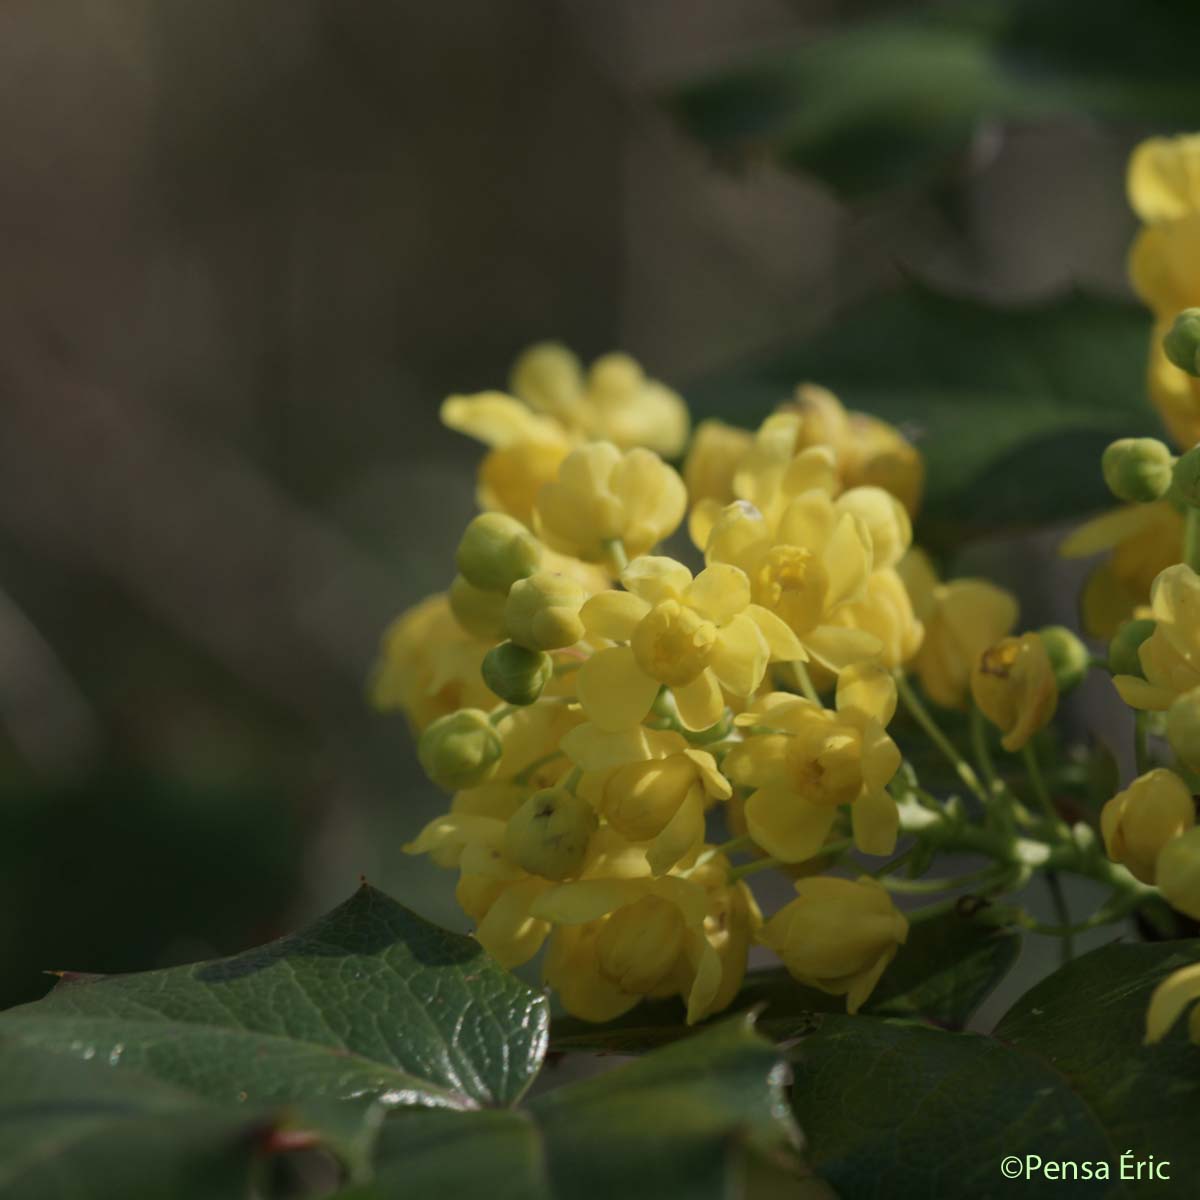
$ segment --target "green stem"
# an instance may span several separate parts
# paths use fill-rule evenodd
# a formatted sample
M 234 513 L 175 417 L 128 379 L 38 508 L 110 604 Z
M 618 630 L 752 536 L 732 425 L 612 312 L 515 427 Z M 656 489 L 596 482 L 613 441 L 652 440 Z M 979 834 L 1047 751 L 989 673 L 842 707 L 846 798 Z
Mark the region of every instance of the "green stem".
M 1139 710 L 1135 712 L 1134 725 L 1134 737 L 1135 767 L 1138 776 L 1145 775 L 1151 768 L 1148 734 L 1148 719 L 1145 711 Z
M 809 674 L 806 665 L 801 661 L 797 660 L 792 664 L 798 682 L 802 692 L 806 698 L 818 706 L 822 706 L 822 702 Z
M 1057 872 L 1047 871 L 1045 878 L 1059 924 L 1063 932 L 1059 935 L 1061 939 L 1061 960 L 1064 965 L 1074 958 L 1074 934 L 1076 930 L 1071 926 L 1069 909 L 1062 882 Z
M 628 565 L 628 556 L 622 539 L 614 538 L 603 544 L 608 566 L 615 576 L 619 576 Z
M 569 772 L 560 785 L 568 791 L 574 794 L 583 774 L 582 768 L 576 766 Z
M 1184 519 L 1183 554 L 1183 561 L 1195 571 L 1200 572 L 1200 509 L 1190 505 L 1185 508 Z
M 993 863 L 976 871 L 953 877 L 933 879 L 900 879 L 880 878 L 879 882 L 887 889 L 898 893 L 919 895 L 952 890 L 990 881 L 1001 873 L 1006 874 L 1011 870 L 1007 865 Z
M 752 836 L 748 833 L 734 838 L 722 844 L 710 847 L 712 855 L 722 854 L 727 856 L 732 853 L 753 850 L 757 848 Z
M 898 669 L 894 674 L 899 696 L 911 715 L 951 764 L 962 781 L 968 788 L 985 806 L 989 804 L 989 796 L 973 770 L 946 735 L 942 731 L 916 693 L 902 671 Z
M 909 860 L 918 848 L 916 842 L 906 850 L 869 872 L 873 878 L 881 879 Z
M 520 785 L 526 784 L 530 778 L 540 767 L 565 756 L 564 752 L 555 750 L 530 762 L 512 777 L 512 783 Z
M 747 876 L 764 870 L 786 865 L 776 858 L 768 856 L 731 869 L 728 874 L 727 881 L 733 883 Z
M 508 704 L 501 704 L 489 713 L 489 721 L 493 726 L 498 724 L 506 718 L 519 710 L 519 706 Z
M 1057 811 L 1036 758 L 1032 745 L 1028 743 L 1021 750 L 1030 784 L 1037 800 L 1051 826 L 1060 837 L 1069 835 L 1069 829 Z

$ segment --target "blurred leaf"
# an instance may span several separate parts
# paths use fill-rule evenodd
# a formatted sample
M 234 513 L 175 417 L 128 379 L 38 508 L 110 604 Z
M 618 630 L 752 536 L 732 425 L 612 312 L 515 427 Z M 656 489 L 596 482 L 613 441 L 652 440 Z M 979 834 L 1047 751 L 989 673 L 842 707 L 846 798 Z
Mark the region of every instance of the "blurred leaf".
M 741 1177 L 747 1154 L 790 1163 L 799 1139 L 783 1098 L 787 1072 L 775 1048 L 754 1033 L 750 1018 L 719 1023 L 701 1033 L 609 1073 L 538 1096 L 522 1112 L 406 1113 L 390 1118 L 381 1139 L 378 1174 L 372 1186 L 347 1193 L 346 1200 L 396 1200 L 401 1197 L 489 1195 L 497 1200 L 549 1200 L 558 1196 L 660 1200 L 744 1196 Z M 819 1185 L 792 1177 L 790 1195 L 803 1198 L 810 1188 L 825 1196 Z
M 914 285 L 847 310 L 832 326 L 798 346 L 701 382 L 687 391 L 696 416 L 719 416 L 752 426 L 790 396 L 798 383 L 812 381 L 831 388 L 849 408 L 865 410 L 898 426 L 916 440 L 927 463 L 927 494 L 920 517 L 919 536 L 930 545 L 945 546 L 969 536 L 1069 517 L 1113 505 L 1098 468 L 1101 452 L 1113 438 L 1158 432 L 1157 420 L 1145 399 L 1144 369 L 1150 319 L 1134 305 L 1076 294 L 1033 307 L 997 309 Z
M 115 1069 L 136 1069 L 214 1100 L 260 1104 L 374 1098 L 388 1106 L 435 1106 L 461 1108 L 514 1103 L 537 1073 L 546 1046 L 547 1001 L 495 964 L 474 941 L 437 928 L 365 884 L 349 901 L 301 933 L 227 959 L 135 975 L 64 978 L 44 1000 L 0 1014 L 0 1036 L 111 1063 Z
M 964 1027 L 972 1014 L 1006 975 L 1019 953 L 1021 937 L 1010 930 L 991 930 L 951 914 L 913 926 L 909 937 L 862 1011 L 866 1015 L 921 1018 L 956 1030 Z M 633 1053 L 688 1035 L 682 1005 L 673 1000 L 643 1004 L 615 1022 L 600 1027 L 569 1018 L 555 1020 L 552 1027 L 553 1050 L 591 1049 Z M 732 1006 L 734 1011 L 762 1006 L 757 1026 L 772 1037 L 785 1027 L 793 1035 L 797 1017 L 807 1013 L 844 1013 L 846 1000 L 799 984 L 783 968 L 750 972 Z
M 1200 94 L 1195 87 L 1193 48 L 1200 30 L 1200 14 L 1188 0 L 956 0 L 923 6 L 914 13 L 884 16 L 712 73 L 677 90 L 667 101 L 689 130 L 723 154 L 766 154 L 819 177 L 847 198 L 893 185 L 933 182 L 980 127 L 989 122 L 1083 117 L 1148 121 L 1168 131 L 1200 124 Z

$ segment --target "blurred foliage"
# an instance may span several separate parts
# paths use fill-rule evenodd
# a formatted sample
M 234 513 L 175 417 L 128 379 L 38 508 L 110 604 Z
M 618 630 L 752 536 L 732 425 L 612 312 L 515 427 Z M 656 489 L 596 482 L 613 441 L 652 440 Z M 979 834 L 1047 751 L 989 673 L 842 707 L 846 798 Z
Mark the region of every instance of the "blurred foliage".
M 916 538 L 937 551 L 970 537 L 1069 518 L 1113 505 L 1097 464 L 1104 447 L 1116 437 L 1160 432 L 1144 397 L 1144 362 L 1150 319 L 1134 304 L 1075 294 L 1035 306 L 999 309 L 913 284 L 898 292 L 870 299 L 840 315 L 833 324 L 806 341 L 701 381 L 687 392 L 697 417 L 735 413 L 738 423 L 752 427 L 806 380 L 832 388 L 849 408 L 865 410 L 900 427 L 920 447 L 927 465 L 927 487 Z
M 745 158 L 764 154 L 818 177 L 847 199 L 890 187 L 928 184 L 962 169 L 972 136 L 987 123 L 1036 121 L 1062 117 L 1150 122 L 1164 132 L 1200 124 L 1200 92 L 1195 85 L 1195 45 L 1200 29 L 1200 9 L 1188 0 L 953 0 L 898 14 L 886 12 L 783 52 L 774 51 L 683 85 L 667 101 L 686 127 L 725 157 Z

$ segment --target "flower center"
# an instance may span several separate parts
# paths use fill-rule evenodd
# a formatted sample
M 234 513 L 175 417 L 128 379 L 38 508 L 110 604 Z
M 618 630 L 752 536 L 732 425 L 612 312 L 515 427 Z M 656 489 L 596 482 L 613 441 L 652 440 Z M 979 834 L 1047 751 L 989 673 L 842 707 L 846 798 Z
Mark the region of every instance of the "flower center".
M 861 737 L 857 729 L 848 725 L 836 724 L 815 737 L 796 737 L 788 752 L 788 772 L 792 786 L 799 795 L 810 802 L 824 806 L 834 807 L 853 802 L 862 788 L 862 754 Z
M 828 582 L 827 573 L 812 551 L 805 547 L 779 544 L 767 553 L 752 577 L 753 600 L 780 616 L 798 635 L 808 632 L 819 623 L 824 611 Z
M 716 627 L 697 613 L 674 600 L 667 600 L 659 603 L 643 618 L 634 632 L 630 643 L 640 668 L 653 678 L 669 686 L 683 686 L 695 680 L 708 666 L 716 638 Z

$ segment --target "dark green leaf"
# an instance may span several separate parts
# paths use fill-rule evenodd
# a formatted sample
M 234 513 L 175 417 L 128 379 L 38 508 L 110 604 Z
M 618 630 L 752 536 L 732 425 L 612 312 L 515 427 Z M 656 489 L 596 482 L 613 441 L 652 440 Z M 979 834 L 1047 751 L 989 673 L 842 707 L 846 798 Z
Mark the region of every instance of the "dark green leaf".
M 268 1104 L 374 1098 L 386 1105 L 467 1108 L 514 1103 L 536 1074 L 544 1052 L 548 1019 L 546 1000 L 494 963 L 473 940 L 442 931 L 366 885 L 352 899 L 305 931 L 227 959 L 129 976 L 65 978 L 45 1000 L 0 1014 L 0 1036 L 137 1070 L 217 1100 Z

